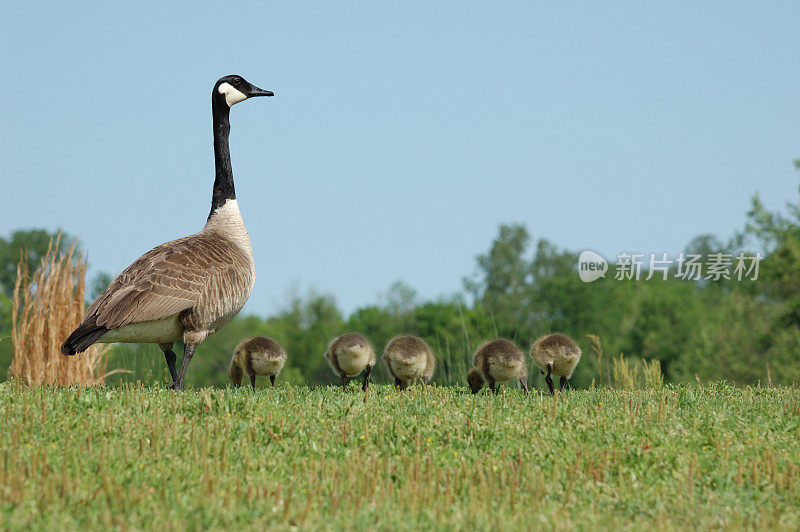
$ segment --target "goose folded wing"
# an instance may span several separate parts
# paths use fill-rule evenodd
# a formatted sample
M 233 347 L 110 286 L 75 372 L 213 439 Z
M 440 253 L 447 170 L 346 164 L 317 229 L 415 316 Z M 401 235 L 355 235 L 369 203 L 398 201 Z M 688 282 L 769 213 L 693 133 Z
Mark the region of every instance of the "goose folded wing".
M 224 251 L 217 249 L 210 253 L 197 236 L 189 237 L 158 246 L 138 259 L 115 279 L 108 288 L 93 304 L 87 312 L 87 318 L 96 317 L 96 324 L 111 330 L 125 325 L 162 319 L 191 308 L 196 304 L 210 278 L 229 267 L 230 259 Z

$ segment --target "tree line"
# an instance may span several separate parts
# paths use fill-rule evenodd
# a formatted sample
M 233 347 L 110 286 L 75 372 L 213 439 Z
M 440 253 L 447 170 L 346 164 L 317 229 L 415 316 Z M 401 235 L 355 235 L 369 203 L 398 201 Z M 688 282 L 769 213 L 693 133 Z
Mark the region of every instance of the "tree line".
M 190 383 L 195 386 L 226 386 L 228 362 L 234 346 L 243 337 L 258 335 L 274 337 L 290 354 L 280 380 L 300 384 L 334 384 L 335 379 L 322 355 L 330 339 L 346 331 L 359 331 L 368 337 L 379 351 L 394 334 L 407 333 L 423 337 L 437 353 L 438 368 L 434 381 L 444 385 L 464 383 L 473 351 L 481 341 L 499 336 L 509 338 L 526 350 L 541 333 L 562 332 L 576 339 L 585 352 L 571 384 L 578 388 L 611 383 L 611 360 L 623 353 L 628 361 L 659 359 L 666 382 L 726 380 L 741 384 L 763 383 L 786 384 L 800 381 L 798 350 L 800 346 L 800 202 L 796 199 L 782 212 L 770 212 L 755 195 L 744 226 L 724 241 L 710 235 L 698 235 L 682 251 L 688 255 L 761 256 L 757 280 L 681 278 L 675 264 L 649 279 L 615 279 L 613 261 L 606 276 L 589 283 L 580 280 L 577 271 L 579 253 L 543 239 L 534 242 L 524 224 L 502 224 L 488 250 L 476 256 L 475 273 L 463 280 L 463 291 L 434 301 L 420 299 L 414 289 L 399 281 L 392 285 L 377 303 L 365 305 L 345 316 L 331 295 L 315 291 L 291 296 L 282 310 L 270 316 L 243 315 L 205 341 L 193 362 Z M 43 230 L 19 230 L 0 240 L 0 368 L 10 364 L 11 296 L 21 251 L 33 265 L 46 249 L 52 234 Z M 133 373 L 111 377 L 110 382 L 123 380 L 168 381 L 162 355 L 156 346 L 118 345 L 112 348 L 110 366 L 130 369 Z M 90 284 L 92 299 L 108 284 L 109 276 L 101 275 Z M 602 357 L 598 355 L 587 335 L 596 335 L 602 343 Z M 376 380 L 388 382 L 379 363 Z M 533 383 L 543 387 L 543 380 L 534 376 Z M 72 240 L 62 237 L 63 248 Z

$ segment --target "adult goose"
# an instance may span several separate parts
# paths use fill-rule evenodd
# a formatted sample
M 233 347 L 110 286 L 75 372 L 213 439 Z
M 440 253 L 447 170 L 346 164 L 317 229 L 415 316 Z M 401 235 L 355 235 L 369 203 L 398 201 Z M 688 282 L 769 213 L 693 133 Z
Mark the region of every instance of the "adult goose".
M 218 79 L 212 92 L 212 111 L 216 175 L 213 188 L 211 210 L 204 228 L 198 233 L 162 244 L 144 254 L 120 274 L 89 308 L 81 324 L 68 337 L 61 347 L 62 354 L 69 356 L 82 352 L 95 342 L 157 343 L 164 353 L 172 380 L 171 388 L 182 390 L 187 369 L 197 345 L 231 320 L 241 309 L 249 297 L 254 284 L 255 274 L 251 243 L 237 205 L 229 149 L 230 107 L 252 96 L 273 96 L 272 92 L 259 89 L 236 74 Z M 173 342 L 184 340 L 184 354 L 180 370 L 176 372 Z

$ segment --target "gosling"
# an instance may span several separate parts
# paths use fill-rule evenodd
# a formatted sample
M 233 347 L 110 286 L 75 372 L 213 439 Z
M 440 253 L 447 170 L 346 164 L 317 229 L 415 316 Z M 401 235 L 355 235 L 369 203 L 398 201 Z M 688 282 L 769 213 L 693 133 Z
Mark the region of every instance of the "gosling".
M 251 386 L 255 389 L 255 376 L 269 376 L 273 388 L 277 376 L 284 367 L 287 357 L 285 350 L 275 341 L 266 337 L 253 337 L 242 341 L 235 348 L 229 367 L 229 376 L 234 386 L 239 387 L 244 373 L 249 374 Z
M 479 346 L 472 360 L 473 367 L 468 371 L 467 380 L 473 394 L 478 392 L 486 381 L 494 394 L 496 383 L 509 381 L 513 379 L 518 380 L 526 395 L 528 394 L 527 371 L 526 357 L 522 350 L 509 340 L 499 338 L 486 342 Z
M 572 377 L 574 370 L 581 358 L 581 349 L 574 340 L 564 334 L 552 333 L 541 337 L 535 341 L 531 349 L 530 356 L 543 374 L 547 373 L 545 379 L 552 396 L 554 393 L 554 386 L 551 374 L 560 376 L 560 391 L 562 391 L 568 379 Z
M 365 393 L 369 385 L 371 372 L 376 362 L 376 355 L 373 346 L 363 335 L 356 333 L 345 333 L 331 341 L 324 355 L 333 370 L 341 378 L 342 386 L 346 390 L 348 377 L 355 377 L 363 371 L 364 375 L 362 389 Z
M 410 382 L 421 379 L 426 385 L 434 375 L 435 361 L 432 350 L 425 341 L 417 337 L 408 335 L 395 337 L 389 341 L 385 349 L 383 357 L 388 373 L 394 380 L 395 385 L 402 390 L 406 389 Z

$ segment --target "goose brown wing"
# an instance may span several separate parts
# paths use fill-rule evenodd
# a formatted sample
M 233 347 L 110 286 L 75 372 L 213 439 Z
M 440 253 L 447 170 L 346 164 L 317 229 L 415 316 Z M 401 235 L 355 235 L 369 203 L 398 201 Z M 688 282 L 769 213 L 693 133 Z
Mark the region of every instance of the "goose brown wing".
M 197 303 L 211 279 L 230 269 L 231 265 L 240 261 L 242 253 L 234 244 L 213 233 L 200 233 L 160 245 L 144 254 L 119 275 L 89 308 L 84 319 L 96 318 L 96 325 L 114 329 L 125 325 L 161 319 L 191 308 Z

